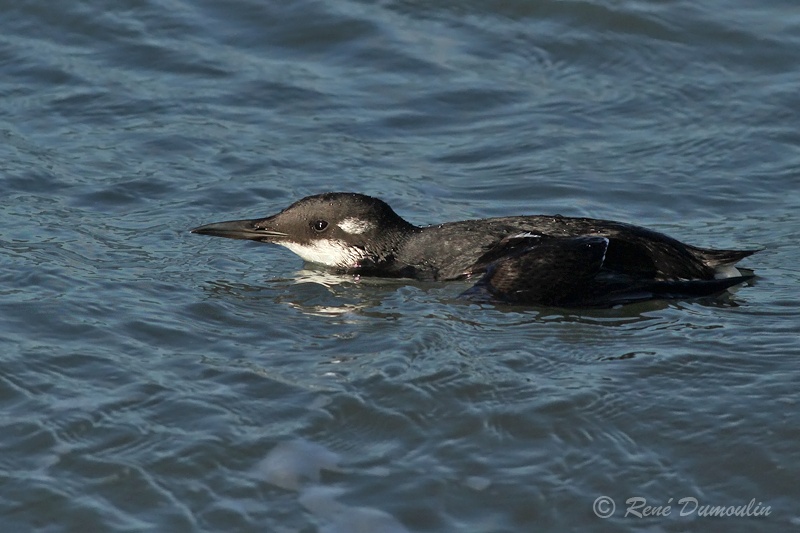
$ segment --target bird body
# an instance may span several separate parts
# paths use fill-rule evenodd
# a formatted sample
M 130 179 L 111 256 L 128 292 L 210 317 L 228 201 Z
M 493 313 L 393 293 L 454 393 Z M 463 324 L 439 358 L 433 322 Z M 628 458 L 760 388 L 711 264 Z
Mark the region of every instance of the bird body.
M 740 274 L 732 265 L 757 250 L 715 250 L 695 247 L 653 230 L 615 221 L 542 215 L 503 217 L 452 222 L 423 227 L 409 224 L 380 199 L 354 193 L 328 193 L 303 198 L 277 214 L 265 218 L 214 223 L 192 229 L 194 233 L 265 242 L 285 246 L 307 261 L 324 265 L 341 272 L 363 275 L 441 281 L 477 279 L 476 292 L 481 292 L 498 301 L 530 305 L 547 305 L 569 307 L 602 307 L 655 298 L 683 298 L 710 295 L 746 281 L 753 276 Z

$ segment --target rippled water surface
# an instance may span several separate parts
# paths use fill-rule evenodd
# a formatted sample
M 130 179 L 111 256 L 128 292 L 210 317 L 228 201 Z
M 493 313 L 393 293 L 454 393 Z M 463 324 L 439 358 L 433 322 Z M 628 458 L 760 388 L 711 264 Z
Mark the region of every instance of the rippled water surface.
M 800 9 L 795 2 L 550 0 L 497 2 L 170 0 L 45 2 L 0 2 L 0 522 L 1 531 L 517 532 L 522 531 L 788 531 L 800 528 L 799 285 L 800 279 Z M 283 250 L 253 243 L 193 236 L 186 229 L 213 221 L 269 215 L 303 196 L 333 189 L 379 195 L 414 224 L 511 214 L 556 213 L 639 222 L 703 247 L 763 247 L 745 263 L 759 278 L 733 295 L 705 301 L 658 302 L 592 312 L 492 307 L 457 298 L 467 286 L 356 279 L 324 273 Z M 708 506 L 717 506 L 751 516 L 710 517 Z

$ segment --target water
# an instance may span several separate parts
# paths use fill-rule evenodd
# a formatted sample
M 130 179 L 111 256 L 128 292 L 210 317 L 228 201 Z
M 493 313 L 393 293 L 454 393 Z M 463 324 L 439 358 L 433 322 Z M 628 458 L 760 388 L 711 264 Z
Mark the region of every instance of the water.
M 787 531 L 800 528 L 798 380 L 800 170 L 800 12 L 794 2 L 687 1 L 340 2 L 194 1 L 185 0 L 49 2 L 3 2 L 0 23 L 0 295 L 0 530 L 9 531 L 515 532 L 520 531 Z M 648 225 L 700 246 L 765 248 L 745 263 L 760 275 L 754 284 L 718 301 L 650 303 L 610 311 L 574 312 L 481 306 L 456 298 L 466 286 L 356 280 L 307 268 L 291 253 L 261 245 L 195 236 L 186 229 L 211 221 L 267 215 L 305 195 L 345 189 L 380 196 L 414 224 L 522 213 L 556 213 L 617 219 Z M 769 507 L 769 516 L 704 517 L 701 506 L 745 506 L 753 499 L 750 515 Z M 655 516 L 625 516 L 629 498 L 644 498 Z M 614 499 L 615 511 L 604 520 L 592 508 L 601 495 Z

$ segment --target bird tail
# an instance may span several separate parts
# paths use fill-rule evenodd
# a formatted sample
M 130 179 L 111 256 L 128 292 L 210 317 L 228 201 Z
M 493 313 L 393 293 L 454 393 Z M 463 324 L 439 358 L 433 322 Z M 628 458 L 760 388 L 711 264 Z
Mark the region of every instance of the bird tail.
M 743 259 L 761 250 L 758 249 L 744 250 L 721 250 L 692 247 L 695 254 L 708 266 L 712 268 L 717 268 L 731 266 Z

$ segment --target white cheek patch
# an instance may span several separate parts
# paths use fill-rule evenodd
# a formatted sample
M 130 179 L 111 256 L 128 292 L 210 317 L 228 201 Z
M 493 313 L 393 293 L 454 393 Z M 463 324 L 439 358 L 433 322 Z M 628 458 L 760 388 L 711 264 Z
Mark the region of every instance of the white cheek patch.
M 357 262 L 365 256 L 363 250 L 346 245 L 343 241 L 335 240 L 322 240 L 307 244 L 302 244 L 294 242 L 283 242 L 277 243 L 287 248 L 308 262 L 334 267 L 350 268 L 356 266 Z
M 348 234 L 361 234 L 373 228 L 373 223 L 363 220 L 355 218 L 346 218 L 339 223 L 338 227 Z

